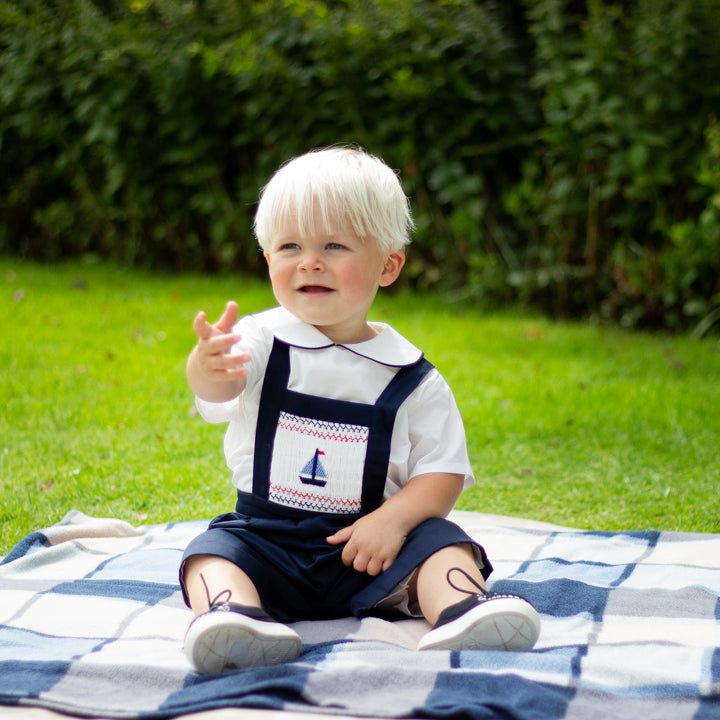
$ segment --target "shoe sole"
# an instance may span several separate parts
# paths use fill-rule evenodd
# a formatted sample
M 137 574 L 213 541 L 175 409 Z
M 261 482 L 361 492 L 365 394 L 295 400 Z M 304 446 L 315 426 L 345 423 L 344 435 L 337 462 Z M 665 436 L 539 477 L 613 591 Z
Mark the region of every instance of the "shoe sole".
M 264 621 L 232 613 L 226 613 L 220 617 L 216 614 L 209 614 L 198 617 L 191 625 L 186 635 L 184 648 L 187 658 L 199 673 L 206 674 L 225 674 L 252 668 L 279 664 L 296 658 L 301 651 L 302 643 L 300 636 L 290 628 L 279 623 Z
M 528 651 L 534 646 L 539 636 L 540 620 L 537 611 L 528 603 L 521 599 L 509 598 L 498 598 L 473 608 L 457 619 L 430 631 L 422 638 L 418 646 L 418 650 L 442 649 L 447 650 L 485 650 Z

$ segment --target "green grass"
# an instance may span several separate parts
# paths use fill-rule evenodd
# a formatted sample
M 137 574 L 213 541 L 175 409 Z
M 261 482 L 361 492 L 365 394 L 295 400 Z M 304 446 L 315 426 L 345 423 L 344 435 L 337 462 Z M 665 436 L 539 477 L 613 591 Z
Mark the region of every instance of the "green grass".
M 542 318 L 506 313 L 484 313 L 446 304 L 439 296 L 400 295 L 379 297 L 373 316 L 390 322 L 425 351 L 450 382 L 465 419 L 471 457 L 479 482 L 460 499 L 460 508 L 531 518 L 575 527 L 610 530 L 650 528 L 720 533 L 720 342 L 635 333 L 584 324 L 554 323 Z M 2 409 L 0 416 L 0 556 L 25 534 L 57 521 L 71 508 L 93 515 L 118 517 L 137 524 L 210 517 L 233 506 L 233 493 L 222 455 L 222 426 L 209 426 L 193 413 L 193 400 L 184 380 L 185 356 L 194 343 L 191 319 L 201 307 L 216 318 L 229 298 L 237 299 L 245 312 L 273 304 L 269 283 L 237 277 L 215 278 L 191 275 L 152 275 L 99 264 L 67 264 L 51 267 L 0 259 L 1 312 L 5 339 L 0 350 Z

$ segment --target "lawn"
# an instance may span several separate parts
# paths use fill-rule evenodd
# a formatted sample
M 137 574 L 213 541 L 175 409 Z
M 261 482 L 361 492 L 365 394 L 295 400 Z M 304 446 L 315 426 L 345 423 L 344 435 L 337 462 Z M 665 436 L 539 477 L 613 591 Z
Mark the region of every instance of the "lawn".
M 720 533 L 720 341 L 638 333 L 588 324 L 553 322 L 540 317 L 506 312 L 490 313 L 449 304 L 438 295 L 382 294 L 374 308 L 374 318 L 390 322 L 425 351 L 452 386 L 466 422 L 468 444 L 478 483 L 461 497 L 458 507 L 599 530 L 660 529 Z M 150 274 L 95 262 L 44 266 L 4 258 L 0 262 L 1 309 L 5 340 L 0 351 L 2 410 L 0 417 L 0 556 L 25 534 L 57 521 L 71 508 L 99 516 L 116 516 L 137 525 L 212 516 L 233 506 L 233 491 L 222 455 L 222 427 L 205 424 L 196 414 L 184 378 L 184 360 L 194 341 L 190 322 L 199 308 L 216 318 L 228 298 L 235 298 L 247 313 L 273 304 L 268 283 L 241 277 Z

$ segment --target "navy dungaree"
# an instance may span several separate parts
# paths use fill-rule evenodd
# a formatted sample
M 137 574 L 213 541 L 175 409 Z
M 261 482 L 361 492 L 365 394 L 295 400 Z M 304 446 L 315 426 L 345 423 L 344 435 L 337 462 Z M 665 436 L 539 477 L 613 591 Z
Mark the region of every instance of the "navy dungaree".
M 206 532 L 191 541 L 182 561 L 193 555 L 213 555 L 223 557 L 238 565 L 254 582 L 266 610 L 278 620 L 327 619 L 349 615 L 389 615 L 374 607 L 430 555 L 446 546 L 465 542 L 474 545 L 485 578 L 492 570 L 483 549 L 454 523 L 436 518 L 423 522 L 410 533 L 397 559 L 386 571 L 374 577 L 345 566 L 341 559 L 343 545 L 330 545 L 325 538 L 378 508 L 383 501 L 395 415 L 400 407 L 433 367 L 425 358 L 398 371 L 373 405 L 331 399 L 299 393 L 287 388 L 290 374 L 290 346 L 275 338 L 264 377 L 256 429 L 252 493 L 237 491 L 236 511 L 214 518 Z

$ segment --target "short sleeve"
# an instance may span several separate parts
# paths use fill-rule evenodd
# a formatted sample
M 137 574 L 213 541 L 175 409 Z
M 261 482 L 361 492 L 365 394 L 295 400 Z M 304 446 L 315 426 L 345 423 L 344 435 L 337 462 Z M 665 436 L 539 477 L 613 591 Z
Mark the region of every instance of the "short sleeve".
M 439 472 L 457 474 L 464 476 L 464 490 L 475 482 L 468 454 L 464 424 L 451 389 L 440 374 L 435 369 L 408 399 L 408 435 L 410 443 L 410 451 L 408 463 L 408 479 L 422 474 Z
M 198 411 L 203 419 L 210 423 L 224 423 L 229 422 L 237 417 L 239 402 L 238 398 L 222 403 L 215 403 L 206 401 L 196 396 L 195 403 Z

